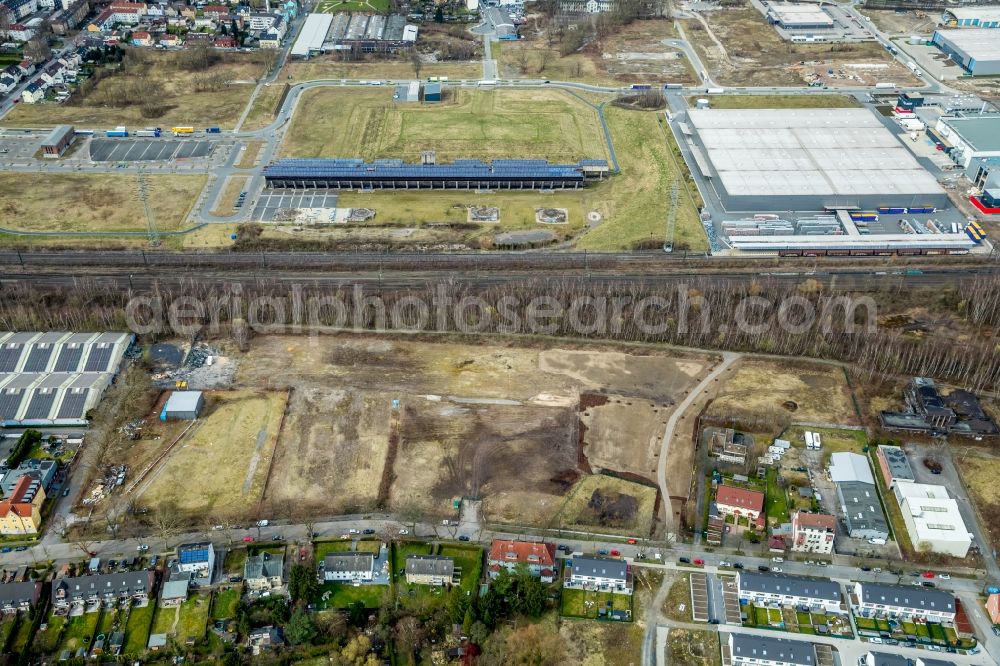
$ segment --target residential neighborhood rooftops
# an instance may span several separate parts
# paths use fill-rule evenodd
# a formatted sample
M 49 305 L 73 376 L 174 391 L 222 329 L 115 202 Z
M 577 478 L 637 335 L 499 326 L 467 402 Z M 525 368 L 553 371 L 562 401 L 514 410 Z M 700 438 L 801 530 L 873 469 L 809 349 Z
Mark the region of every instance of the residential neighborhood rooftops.
M 834 452 L 830 459 L 830 478 L 835 483 L 855 481 L 874 485 L 874 481 L 868 461 L 864 456 L 850 452 Z
M 161 600 L 186 599 L 189 587 L 190 575 L 182 578 L 172 579 L 164 583 L 161 590 L 160 595 Z
M 324 559 L 324 566 L 326 571 L 331 572 L 341 572 L 368 571 L 373 569 L 374 565 L 374 554 L 369 552 L 341 552 L 342 553 L 328 553 Z
M 244 567 L 244 579 L 267 578 L 277 578 L 283 576 L 283 569 L 284 559 L 282 555 L 271 555 L 264 553 L 254 556 L 250 556 L 246 559 Z
M 739 571 L 737 575 L 737 582 L 740 592 L 747 591 L 768 594 L 778 594 L 819 599 L 827 601 L 836 602 L 841 600 L 841 593 L 840 584 L 829 579 L 771 573 L 761 573 L 745 571 Z
M 863 603 L 910 608 L 919 610 L 955 613 L 955 600 L 952 594 L 944 591 L 918 586 L 892 585 L 868 582 L 857 582 L 855 592 L 860 591 L 860 599 Z
M 447 557 L 424 555 L 412 555 L 406 558 L 405 567 L 405 573 L 413 575 L 426 575 L 450 577 L 454 574 L 454 562 L 453 558 Z
M 555 545 L 549 543 L 506 540 L 493 540 L 489 555 L 489 562 L 496 562 L 535 564 L 541 566 L 550 567 L 554 565 L 555 555 Z
M 758 491 L 735 487 L 723 484 L 718 487 L 716 498 L 716 504 L 723 505 L 761 512 L 763 507 L 764 499 L 764 494 Z
M 836 530 L 836 518 L 830 514 L 810 513 L 803 511 L 799 511 L 794 515 L 794 520 L 799 527 L 808 529 L 834 531 Z
M 784 639 L 767 636 L 754 636 L 745 634 L 731 633 L 730 638 L 730 648 L 734 663 L 745 663 L 745 660 L 752 660 L 756 663 L 786 663 L 798 666 L 813 666 L 817 663 L 814 644 L 805 641 Z M 735 662 L 736 658 L 741 661 Z
M 618 558 L 595 556 L 574 556 L 572 562 L 572 575 L 577 576 L 607 578 L 623 580 L 627 580 L 628 566 L 627 562 Z
M 0 608 L 13 606 L 15 607 L 21 604 L 33 604 L 37 601 L 41 588 L 41 582 L 37 581 L 0 584 Z

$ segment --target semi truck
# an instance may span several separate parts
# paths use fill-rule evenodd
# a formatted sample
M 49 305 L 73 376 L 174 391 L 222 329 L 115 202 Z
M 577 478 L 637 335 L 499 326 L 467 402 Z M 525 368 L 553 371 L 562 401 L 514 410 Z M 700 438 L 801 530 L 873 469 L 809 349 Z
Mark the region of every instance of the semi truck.
M 194 127 L 172 127 L 171 130 L 174 136 L 179 136 L 194 133 Z
M 875 84 L 875 89 L 896 89 L 896 84 L 892 82 L 879 82 Z
M 648 84 L 632 84 L 630 87 L 631 90 L 641 91 L 644 90 L 651 90 L 652 86 Z
M 211 134 L 217 134 L 221 133 L 221 129 L 218 127 L 210 127 L 206 129 L 206 133 Z
M 683 84 L 679 83 L 667 83 L 664 85 L 664 89 L 670 90 L 681 89 L 683 88 Z
M 107 137 L 111 138 L 124 137 L 128 137 L 129 135 L 127 128 L 123 127 L 118 127 L 113 130 L 107 130 L 105 133 Z
M 135 136 L 140 137 L 153 137 L 157 138 L 161 137 L 162 133 L 162 128 L 157 128 L 147 127 L 146 129 L 135 131 Z

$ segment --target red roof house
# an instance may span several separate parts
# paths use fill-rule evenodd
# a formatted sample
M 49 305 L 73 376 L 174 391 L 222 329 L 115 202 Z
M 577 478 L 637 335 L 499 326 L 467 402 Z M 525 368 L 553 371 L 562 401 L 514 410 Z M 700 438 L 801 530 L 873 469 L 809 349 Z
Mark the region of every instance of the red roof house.
M 757 520 L 762 512 L 764 504 L 764 493 L 757 491 L 725 485 L 720 485 L 717 491 L 716 504 L 720 513 L 724 515 L 745 516 L 753 520 Z
M 488 558 L 489 576 L 494 579 L 503 567 L 512 572 L 520 565 L 525 565 L 531 574 L 541 578 L 543 582 L 552 582 L 555 572 L 555 545 L 549 543 L 506 540 L 493 540 Z

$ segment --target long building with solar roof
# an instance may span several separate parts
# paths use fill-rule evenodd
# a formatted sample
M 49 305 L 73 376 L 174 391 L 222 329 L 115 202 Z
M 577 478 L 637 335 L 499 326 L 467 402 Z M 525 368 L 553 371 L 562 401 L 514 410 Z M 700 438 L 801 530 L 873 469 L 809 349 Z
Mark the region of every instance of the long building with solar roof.
M 278 160 L 264 168 L 264 176 L 268 187 L 301 189 L 320 188 L 345 189 L 574 189 L 583 187 L 588 180 L 603 179 L 610 171 L 606 160 L 582 160 L 576 164 L 551 164 L 544 160 L 497 160 L 487 163 L 477 160 L 457 160 L 449 164 L 408 164 L 400 160 L 383 159 L 368 163 L 360 159 L 311 159 L 290 158 Z
M 0 423 L 5 427 L 36 425 L 76 425 L 86 422 L 86 413 L 97 404 L 119 370 L 125 353 L 135 337 L 128 333 L 9 332 L 0 334 Z

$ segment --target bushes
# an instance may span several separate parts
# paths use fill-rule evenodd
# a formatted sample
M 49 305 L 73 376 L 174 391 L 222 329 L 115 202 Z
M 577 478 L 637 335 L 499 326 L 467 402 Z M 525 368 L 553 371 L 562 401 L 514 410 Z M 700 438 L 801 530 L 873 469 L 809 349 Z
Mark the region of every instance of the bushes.
M 22 433 L 7 459 L 7 463 L 8 467 L 13 468 L 22 462 L 33 448 L 41 442 L 42 437 L 42 433 L 36 430 L 28 429 Z

